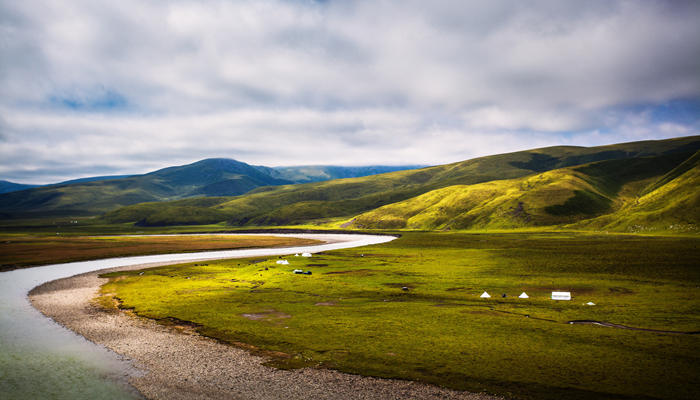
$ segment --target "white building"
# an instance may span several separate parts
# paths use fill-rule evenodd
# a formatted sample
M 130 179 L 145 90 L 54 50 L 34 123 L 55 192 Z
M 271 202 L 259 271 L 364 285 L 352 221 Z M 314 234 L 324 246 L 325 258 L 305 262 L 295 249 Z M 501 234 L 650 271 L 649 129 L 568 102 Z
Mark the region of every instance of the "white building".
M 552 292 L 551 299 L 554 300 L 571 300 L 571 293 L 569 292 Z

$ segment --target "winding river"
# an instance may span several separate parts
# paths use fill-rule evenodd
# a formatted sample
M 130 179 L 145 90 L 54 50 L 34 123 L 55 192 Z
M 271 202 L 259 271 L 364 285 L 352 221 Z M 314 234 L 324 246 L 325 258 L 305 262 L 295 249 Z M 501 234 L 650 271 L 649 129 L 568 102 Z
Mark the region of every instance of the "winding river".
M 172 262 L 283 255 L 305 252 L 317 252 L 383 243 L 393 240 L 392 236 L 333 234 L 276 234 L 273 236 L 287 236 L 323 240 L 326 244 L 311 246 L 283 248 L 249 249 L 127 257 L 51 265 L 17 270 L 0 273 L 0 398 L 8 399 L 137 399 L 141 396 L 126 383 L 127 375 L 134 372 L 129 362 L 103 347 L 88 341 L 45 317 L 30 305 L 27 295 L 31 289 L 46 282 L 98 270 L 123 266 L 161 262 Z

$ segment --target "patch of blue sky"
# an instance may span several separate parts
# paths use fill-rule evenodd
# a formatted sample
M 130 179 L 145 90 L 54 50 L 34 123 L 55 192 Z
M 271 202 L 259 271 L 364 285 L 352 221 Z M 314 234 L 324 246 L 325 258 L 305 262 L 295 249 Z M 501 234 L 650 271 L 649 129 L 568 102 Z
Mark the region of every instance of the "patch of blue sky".
M 611 111 L 621 114 L 639 114 L 646 113 L 649 119 L 649 122 L 658 123 L 670 122 L 685 125 L 692 125 L 700 123 L 700 96 L 693 98 L 678 98 L 656 103 L 642 103 L 613 107 Z
M 665 102 L 655 106 L 651 110 L 651 119 L 655 122 L 673 122 L 686 125 L 692 125 L 700 123 L 700 98 L 692 98 L 688 99 L 678 99 Z
M 108 89 L 103 89 L 88 93 L 70 93 L 53 95 L 49 97 L 49 103 L 54 107 L 65 108 L 76 111 L 102 111 L 119 110 L 124 109 L 128 106 L 128 102 L 125 96 L 116 91 Z

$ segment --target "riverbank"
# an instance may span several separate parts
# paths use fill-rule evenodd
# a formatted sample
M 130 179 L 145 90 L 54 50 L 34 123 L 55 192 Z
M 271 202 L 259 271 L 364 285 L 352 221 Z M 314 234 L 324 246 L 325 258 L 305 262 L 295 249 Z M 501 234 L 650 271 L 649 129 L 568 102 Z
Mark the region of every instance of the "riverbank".
M 43 314 L 92 341 L 108 348 L 130 360 L 138 371 L 129 376 L 129 382 L 148 399 L 312 399 L 395 399 L 399 398 L 442 399 L 495 399 L 490 396 L 449 390 L 414 382 L 357 376 L 329 370 L 307 368 L 288 371 L 264 366 L 265 358 L 253 355 L 246 350 L 223 344 L 195 333 L 184 327 L 164 326 L 150 320 L 136 317 L 124 311 L 106 311 L 92 303 L 100 286 L 108 281 L 97 276 L 106 271 L 143 269 L 165 263 L 135 265 L 79 275 L 43 284 L 30 292 L 30 300 Z

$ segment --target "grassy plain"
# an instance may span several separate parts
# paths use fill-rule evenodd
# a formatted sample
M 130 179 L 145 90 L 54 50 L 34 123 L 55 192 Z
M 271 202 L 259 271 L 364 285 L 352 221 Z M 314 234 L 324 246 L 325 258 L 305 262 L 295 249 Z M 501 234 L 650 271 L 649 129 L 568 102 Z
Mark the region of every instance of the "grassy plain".
M 247 248 L 274 247 L 285 247 L 320 243 L 314 240 L 271 236 L 225 236 L 213 235 L 191 236 L 88 236 L 38 236 L 16 235 L 0 235 L 0 271 L 33 266 L 102 258 L 134 256 L 139 255 Z
M 597 320 L 641 328 L 682 332 L 700 332 L 700 238 L 533 232 L 508 233 L 402 232 L 402 238 L 383 245 L 329 252 L 309 258 L 287 257 L 291 265 L 277 265 L 276 258 L 216 261 L 203 265 L 185 264 L 125 273 L 114 273 L 102 290 L 105 297 L 116 296 L 124 308 L 132 308 L 138 315 L 165 321 L 191 321 L 202 334 L 274 354 L 271 364 L 280 367 L 318 366 L 367 375 L 416 380 L 458 389 L 496 393 L 523 399 L 636 398 L 691 399 L 700 391 L 700 335 L 629 330 L 567 323 L 573 320 Z M 573 300 L 557 302 L 548 299 L 552 290 L 572 290 Z M 296 268 L 313 271 L 313 275 L 295 275 L 291 271 Z M 487 299 L 478 298 L 485 289 L 494 297 Z M 524 290 L 531 298 L 516 298 Z

